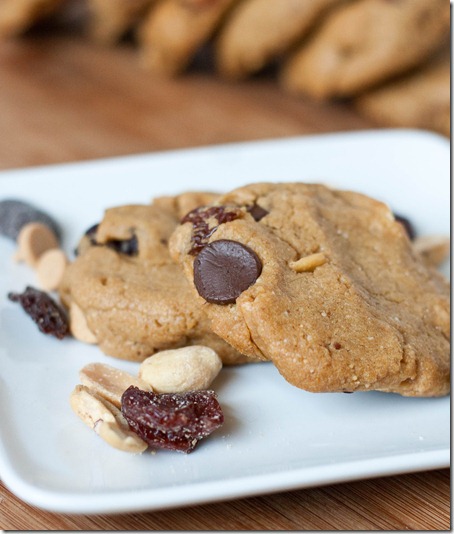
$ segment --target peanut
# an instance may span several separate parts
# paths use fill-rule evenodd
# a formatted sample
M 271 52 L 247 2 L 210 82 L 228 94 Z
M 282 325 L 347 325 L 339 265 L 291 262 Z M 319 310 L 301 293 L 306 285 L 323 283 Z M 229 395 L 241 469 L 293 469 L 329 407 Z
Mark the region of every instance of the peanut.
M 17 239 L 18 249 L 15 256 L 16 261 L 24 261 L 30 266 L 35 267 L 41 255 L 48 250 L 58 248 L 58 241 L 53 231 L 47 226 L 45 224 L 33 222 L 25 225 L 21 229 Z
M 70 325 L 70 331 L 74 338 L 80 341 L 90 344 L 96 344 L 97 342 L 96 336 L 92 333 L 87 324 L 85 316 L 79 306 L 75 302 L 71 302 L 69 311 Z
M 55 248 L 45 251 L 39 258 L 36 267 L 36 273 L 39 284 L 42 289 L 50 291 L 57 290 L 62 280 L 66 268 L 68 264 L 68 260 L 65 253 L 60 249 Z
M 179 349 L 163 351 L 147 358 L 141 365 L 139 369 L 139 377 L 153 388 L 157 393 L 181 393 L 189 391 L 207 389 L 218 374 L 222 367 L 222 361 L 215 351 L 208 347 L 202 346 L 189 346 Z
M 70 399 L 70 403 L 73 410 L 84 423 L 91 428 L 106 442 L 113 447 L 126 452 L 135 453 L 140 453 L 146 450 L 148 446 L 139 436 L 129 429 L 129 425 L 119 410 L 111 403 L 86 387 L 82 385 L 78 385 L 71 394 Z
M 147 382 L 140 379 L 122 370 L 100 363 L 91 363 L 82 368 L 79 374 L 80 378 L 82 384 L 114 405 L 119 408 L 121 405 L 121 397 L 123 393 L 129 386 L 133 385 L 142 390 L 149 391 L 151 389 Z
M 326 257 L 323 253 L 316 253 L 303 257 L 296 261 L 289 262 L 289 267 L 293 270 L 298 273 L 307 272 L 314 272 L 315 268 L 320 266 L 324 264 L 328 261 Z

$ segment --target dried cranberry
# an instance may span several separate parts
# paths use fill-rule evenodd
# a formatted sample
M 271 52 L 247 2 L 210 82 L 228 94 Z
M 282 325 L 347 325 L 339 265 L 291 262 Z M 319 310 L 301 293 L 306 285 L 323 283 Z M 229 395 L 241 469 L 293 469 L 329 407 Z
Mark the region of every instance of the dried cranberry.
M 194 391 L 182 394 L 159 394 L 152 392 L 143 391 L 131 385 L 123 394 L 121 400 L 121 410 L 132 430 L 136 433 L 153 448 L 168 449 L 188 453 L 192 451 L 200 440 L 209 435 L 223 424 L 224 418 L 221 408 L 213 391 Z
M 228 210 L 225 206 L 213 206 L 211 207 L 200 207 L 195 209 L 190 212 L 181 220 L 181 224 L 189 222 L 193 225 L 192 246 L 188 254 L 197 255 L 206 245 L 210 236 L 216 231 L 219 225 L 232 221 L 239 218 L 239 211 Z M 209 218 L 215 218 L 218 224 L 210 228 L 208 222 Z
M 10 292 L 7 297 L 14 302 L 19 302 L 24 310 L 33 320 L 37 325 L 41 332 L 52 335 L 59 339 L 63 339 L 69 332 L 68 318 L 64 311 L 48 294 L 32 287 L 28 286 L 22 294 Z

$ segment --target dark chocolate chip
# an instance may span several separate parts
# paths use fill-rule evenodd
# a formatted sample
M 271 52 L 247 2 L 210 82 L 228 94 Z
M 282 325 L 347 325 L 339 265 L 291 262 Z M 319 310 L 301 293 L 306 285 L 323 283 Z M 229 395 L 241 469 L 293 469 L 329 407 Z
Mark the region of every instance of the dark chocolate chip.
M 97 231 L 99 226 L 99 223 L 97 223 L 88 228 L 84 234 L 90 240 L 90 244 L 95 245 L 97 245 L 96 236 Z
M 10 292 L 8 295 L 9 300 L 20 303 L 25 312 L 29 315 L 36 324 L 41 332 L 52 335 L 58 339 L 62 339 L 69 334 L 69 328 L 67 315 L 61 307 L 46 293 L 28 285 L 23 293 L 16 293 Z
M 241 293 L 255 283 L 262 270 L 262 264 L 255 252 L 248 247 L 238 242 L 230 240 L 218 240 L 206 245 L 194 261 L 194 283 L 199 294 L 208 302 L 218 304 L 227 304 L 234 303 Z
M 416 232 L 412 224 L 407 218 L 402 216 L 398 214 L 394 214 L 395 220 L 401 224 L 402 224 L 410 240 L 414 240 L 416 236 Z
M 25 202 L 14 199 L 7 199 L 0 202 L 0 234 L 10 238 L 16 240 L 23 226 L 33 222 L 41 223 L 49 227 L 55 234 L 60 242 L 61 236 L 61 231 L 59 225 L 46 213 Z
M 112 249 L 121 254 L 132 256 L 136 256 L 139 250 L 137 237 L 134 234 L 130 239 L 124 240 L 110 240 L 106 242 L 106 246 Z
M 256 222 L 258 222 L 269 213 L 269 212 L 257 204 L 253 204 L 253 205 L 248 207 L 247 210 L 249 212 Z

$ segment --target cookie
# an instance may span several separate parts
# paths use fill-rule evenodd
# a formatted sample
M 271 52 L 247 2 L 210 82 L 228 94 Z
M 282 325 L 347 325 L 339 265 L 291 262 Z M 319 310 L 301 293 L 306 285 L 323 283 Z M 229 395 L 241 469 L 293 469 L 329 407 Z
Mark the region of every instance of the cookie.
M 356 99 L 355 105 L 360 112 L 380 125 L 429 129 L 450 137 L 450 56 L 448 51 L 445 56 L 402 78 L 371 91 Z
M 246 0 L 233 10 L 220 32 L 216 45 L 217 66 L 220 73 L 227 78 L 236 79 L 243 78 L 252 73 L 257 72 L 286 52 L 298 41 L 304 38 L 318 20 L 327 10 L 344 0 L 284 0 Z
M 213 348 L 227 365 L 248 360 L 210 330 L 208 321 L 203 315 L 194 301 L 191 289 L 179 266 L 170 259 L 167 242 L 172 232 L 176 228 L 183 213 L 214 198 L 211 194 L 187 193 L 174 198 L 166 197 L 157 200 L 151 205 L 135 205 L 123 206 L 107 210 L 102 221 L 83 238 L 78 257 L 67 269 L 60 287 L 60 297 L 69 309 L 73 303 L 82 311 L 88 327 L 103 352 L 114 357 L 137 361 L 142 361 L 156 351 L 190 345 L 204 345 Z
M 0 3 L 0 37 L 4 38 L 18 35 L 24 32 L 39 21 L 54 13 L 62 4 L 64 0 L 2 0 Z
M 449 393 L 450 355 L 449 332 L 449 286 L 442 276 L 426 265 L 415 251 L 403 225 L 397 221 L 386 205 L 361 194 L 334 190 L 322 185 L 296 183 L 292 184 L 253 184 L 224 195 L 208 207 L 197 210 L 186 216 L 171 238 L 170 247 L 172 256 L 181 263 L 203 310 L 210 320 L 213 331 L 244 354 L 271 360 L 286 380 L 297 387 L 314 392 L 332 392 L 370 390 L 399 393 L 406 396 L 439 396 Z
M 141 44 L 141 53 L 142 63 L 145 68 L 160 75 L 172 76 L 180 73 L 187 67 L 198 50 L 214 33 L 226 13 L 236 0 L 210 0 L 200 1 L 162 0 L 150 13 L 139 30 L 139 40 Z
M 90 17 L 89 22 L 90 26 L 89 31 L 94 40 L 107 44 L 114 44 L 144 16 L 148 8 L 150 8 L 156 0 L 88 0 L 88 8 Z
M 329 15 L 314 36 L 298 50 L 284 63 L 280 77 L 283 87 L 292 92 L 305 94 L 320 99 L 354 96 L 393 77 L 418 66 L 430 57 L 449 36 L 450 28 L 450 4 L 444 0 L 360 0 L 338 8 Z

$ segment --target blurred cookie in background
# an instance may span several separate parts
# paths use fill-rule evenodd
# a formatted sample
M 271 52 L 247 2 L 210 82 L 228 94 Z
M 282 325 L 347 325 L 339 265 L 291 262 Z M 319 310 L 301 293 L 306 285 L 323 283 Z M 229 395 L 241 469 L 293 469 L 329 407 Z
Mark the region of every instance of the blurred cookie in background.
M 227 78 L 236 79 L 243 78 L 262 69 L 271 62 L 285 53 L 297 42 L 303 39 L 328 9 L 346 0 L 248 0 L 241 3 L 233 10 L 221 31 L 216 44 L 217 64 L 220 74 Z
M 170 76 L 178 74 L 185 70 L 199 49 L 211 38 L 229 9 L 235 4 L 237 0 L 213 0 L 209 1 L 193 0 L 162 0 L 149 14 L 141 26 L 138 33 L 141 50 L 142 66 L 154 73 Z
M 6 38 L 15 36 L 23 33 L 39 21 L 43 20 L 56 12 L 63 4 L 65 0 L 0 0 L 0 38 Z
M 157 0 L 88 0 L 89 24 L 89 32 L 91 37 L 98 42 L 106 44 L 115 44 L 144 17 L 147 11 Z
M 363 114 L 379 124 L 390 126 L 419 128 L 432 130 L 450 136 L 450 53 L 449 48 L 445 53 L 420 69 L 359 97 L 355 102 L 357 109 Z
M 283 87 L 291 92 L 305 94 L 317 99 L 344 98 L 352 97 L 382 83 L 396 75 L 405 73 L 423 63 L 439 48 L 450 33 L 450 4 L 445 0 L 360 0 L 341 7 L 329 15 L 318 31 L 293 54 L 283 66 L 281 80 Z

